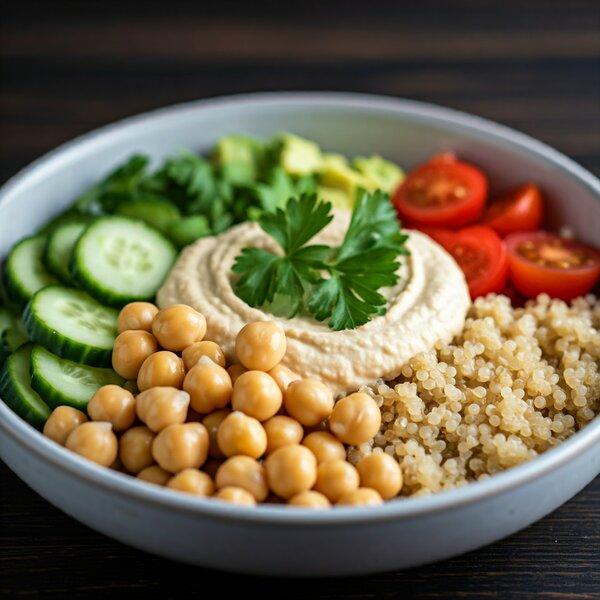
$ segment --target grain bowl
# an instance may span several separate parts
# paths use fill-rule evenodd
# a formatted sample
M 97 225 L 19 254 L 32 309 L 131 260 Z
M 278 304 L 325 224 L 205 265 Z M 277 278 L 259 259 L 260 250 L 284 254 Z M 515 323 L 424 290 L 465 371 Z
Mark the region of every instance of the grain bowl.
M 380 506 L 351 507 L 340 490 L 340 506 L 330 511 L 303 510 L 320 492 L 302 492 L 293 509 L 273 504 L 255 507 L 237 506 L 176 493 L 148 482 L 162 473 L 148 473 L 145 482 L 98 466 L 48 440 L 0 401 L 0 453 L 4 461 L 33 489 L 71 516 L 97 530 L 138 548 L 193 564 L 248 573 L 307 576 L 358 574 L 407 567 L 438 560 L 487 544 L 529 525 L 574 495 L 600 472 L 600 432 L 594 350 L 573 354 L 570 341 L 579 336 L 585 346 L 585 325 L 598 322 L 597 300 L 577 299 L 572 308 L 544 297 L 523 309 L 512 309 L 503 297 L 492 296 L 474 301 L 461 337 L 417 354 L 406 363 L 393 384 L 378 382 L 363 390 L 381 409 L 383 427 L 368 444 L 351 445 L 354 438 L 347 437 L 349 461 L 358 463 L 364 454 L 384 452 L 402 461 L 405 494 Z M 38 160 L 3 186 L 0 198 L 0 253 L 4 256 L 15 242 L 39 228 L 95 179 L 135 152 L 144 151 L 156 162 L 183 147 L 205 153 L 219 137 L 238 131 L 264 138 L 286 129 L 350 156 L 379 153 L 409 168 L 436 153 L 450 149 L 486 169 L 492 188 L 501 189 L 534 179 L 548 200 L 549 227 L 568 224 L 582 242 L 594 243 L 600 219 L 600 186 L 597 179 L 555 151 L 523 135 L 474 117 L 420 103 L 361 95 L 299 94 L 262 94 L 189 103 L 132 118 L 81 137 Z M 208 484 L 183 470 L 169 481 L 169 488 Z M 436 457 L 445 451 L 438 426 L 442 421 L 456 456 L 443 462 Z M 244 498 L 224 481 L 219 494 L 222 499 Z M 492 374 L 487 362 L 505 360 L 505 368 Z M 453 378 L 460 371 L 470 383 L 462 388 Z M 523 407 L 522 396 L 535 394 L 532 406 Z M 367 505 L 371 489 L 354 496 Z M 171 260 L 168 243 L 161 250 L 164 261 Z M 509 357 L 519 355 L 521 364 L 511 368 Z M 317 483 L 317 488 L 334 497 L 327 485 Z M 106 303 L 115 302 L 115 296 L 103 292 Z M 554 418 L 543 411 L 552 404 Z M 98 359 L 107 351 L 98 347 Z M 140 228 L 139 235 L 153 235 Z

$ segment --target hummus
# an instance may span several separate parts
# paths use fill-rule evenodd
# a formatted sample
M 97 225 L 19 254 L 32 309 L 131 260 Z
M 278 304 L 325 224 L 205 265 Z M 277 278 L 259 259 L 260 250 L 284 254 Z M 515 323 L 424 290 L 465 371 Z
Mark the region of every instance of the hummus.
M 288 319 L 275 316 L 248 305 L 236 296 L 232 288 L 232 264 L 244 247 L 253 246 L 278 251 L 277 243 L 256 224 L 248 222 L 234 227 L 222 235 L 203 238 L 184 249 L 156 297 L 161 308 L 176 303 L 189 304 L 207 318 L 207 338 L 219 344 L 229 358 L 233 359 L 235 338 L 240 329 L 249 322 L 272 319 L 281 323 L 287 335 L 287 351 L 283 363 L 302 377 L 313 377 L 324 382 L 336 393 L 353 391 L 380 378 L 390 380 L 398 376 L 403 365 L 417 353 L 432 348 L 437 341 L 449 342 L 463 327 L 470 300 L 467 286 L 462 272 L 450 255 L 427 236 L 412 230 L 407 244 L 411 253 L 410 257 L 401 257 L 400 282 L 395 287 L 381 290 L 388 300 L 387 314 L 372 319 L 369 323 L 353 330 L 335 331 L 310 317 L 300 316 Z M 331 224 L 310 242 L 339 245 L 349 222 L 350 212 L 338 210 Z

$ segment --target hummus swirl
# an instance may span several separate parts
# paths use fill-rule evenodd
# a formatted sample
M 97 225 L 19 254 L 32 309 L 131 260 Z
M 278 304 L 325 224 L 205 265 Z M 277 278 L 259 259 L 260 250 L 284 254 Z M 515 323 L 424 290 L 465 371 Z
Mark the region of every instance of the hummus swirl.
M 157 295 L 158 305 L 162 307 L 177 303 L 190 305 L 203 314 L 207 321 L 206 338 L 219 344 L 229 359 L 233 359 L 235 338 L 240 329 L 249 322 L 274 319 L 281 324 L 287 336 L 287 352 L 282 363 L 303 377 L 313 377 L 329 385 L 334 393 L 353 391 L 380 378 L 390 380 L 398 376 L 403 365 L 416 354 L 432 348 L 437 341 L 449 342 L 463 327 L 470 300 L 467 286 L 462 272 L 450 255 L 426 235 L 412 230 L 407 245 L 411 253 L 409 257 L 401 257 L 400 280 L 398 286 L 381 290 L 388 300 L 387 312 L 356 329 L 336 331 L 310 317 L 298 316 L 288 320 L 249 306 L 236 295 L 232 287 L 232 280 L 235 276 L 231 269 L 234 261 L 244 247 L 253 246 L 279 252 L 276 242 L 256 224 L 247 221 L 218 236 L 201 238 L 183 251 Z M 349 224 L 350 212 L 337 210 L 333 222 L 310 242 L 339 245 Z

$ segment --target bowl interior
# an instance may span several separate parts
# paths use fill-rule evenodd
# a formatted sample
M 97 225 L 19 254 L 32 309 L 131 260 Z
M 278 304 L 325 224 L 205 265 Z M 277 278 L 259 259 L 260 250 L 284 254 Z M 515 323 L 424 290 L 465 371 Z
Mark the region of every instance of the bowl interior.
M 156 111 L 109 126 L 66 144 L 29 168 L 8 185 L 0 196 L 0 255 L 5 255 L 13 243 L 39 226 L 70 203 L 76 195 L 133 152 L 148 153 L 156 163 L 167 155 L 185 149 L 206 153 L 218 137 L 238 131 L 265 138 L 284 129 L 315 140 L 326 150 L 344 153 L 349 156 L 378 153 L 408 168 L 437 152 L 450 149 L 479 165 L 489 174 L 492 190 L 499 191 L 509 186 L 532 180 L 540 185 L 549 201 L 549 221 L 551 228 L 567 223 L 581 240 L 590 242 L 597 237 L 597 223 L 600 218 L 598 182 L 585 171 L 558 153 L 529 138 L 483 120 L 449 110 L 411 102 L 348 94 L 265 94 L 222 101 L 204 101 Z

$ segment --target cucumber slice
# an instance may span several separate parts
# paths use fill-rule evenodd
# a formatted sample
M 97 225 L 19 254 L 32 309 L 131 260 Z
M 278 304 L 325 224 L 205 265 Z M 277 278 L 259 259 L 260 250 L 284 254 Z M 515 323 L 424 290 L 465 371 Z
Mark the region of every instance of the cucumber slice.
M 31 385 L 45 400 L 51 409 L 61 405 L 68 405 L 85 411 L 88 403 L 98 388 L 110 384 L 122 385 L 126 381 L 111 369 L 92 367 L 61 358 L 51 353 L 39 345 L 35 345 L 31 354 Z
M 22 346 L 7 359 L 0 372 L 0 395 L 6 404 L 21 417 L 35 427 L 41 429 L 46 421 L 50 414 L 50 409 L 37 392 L 32 389 L 30 375 L 31 356 L 33 344 L 27 344 Z
M 94 366 L 109 366 L 111 362 L 112 347 L 117 333 L 117 325 L 118 311 L 103 306 L 83 291 L 61 286 L 49 286 L 36 293 L 24 311 L 23 321 L 30 338 L 35 342 L 45 347 L 58 356 Z
M 190 244 L 197 240 L 198 238 L 210 235 L 211 231 L 206 217 L 202 215 L 195 215 L 181 218 L 170 223 L 166 233 L 174 243 L 180 248 Z
M 56 279 L 45 269 L 42 260 L 46 239 L 44 234 L 23 239 L 12 248 L 7 261 L 5 271 L 5 278 L 9 297 L 15 300 L 21 305 L 25 304 L 38 290 L 52 283 L 56 283 Z
M 171 202 L 163 198 L 152 196 L 148 196 L 122 202 L 117 207 L 115 213 L 121 215 L 142 220 L 164 233 L 166 232 L 170 223 L 180 218 L 181 214 L 178 208 Z
M 4 338 L 7 332 L 9 331 L 13 324 L 13 318 L 10 312 L 4 307 L 0 307 L 0 366 L 4 363 L 5 359 L 10 355 L 10 350 L 7 343 Z
M 73 221 L 57 226 L 49 235 L 45 249 L 44 256 L 44 261 L 49 271 L 64 283 L 68 284 L 72 284 L 70 272 L 70 265 L 74 247 L 78 239 L 86 228 L 88 223 L 80 221 Z
M 75 247 L 73 259 L 73 273 L 75 281 L 84 289 L 104 304 L 120 307 L 132 301 L 152 299 L 169 271 L 176 257 L 176 250 L 172 243 L 159 232 L 145 223 L 120 216 L 108 216 L 99 219 L 89 226 L 79 239 Z

